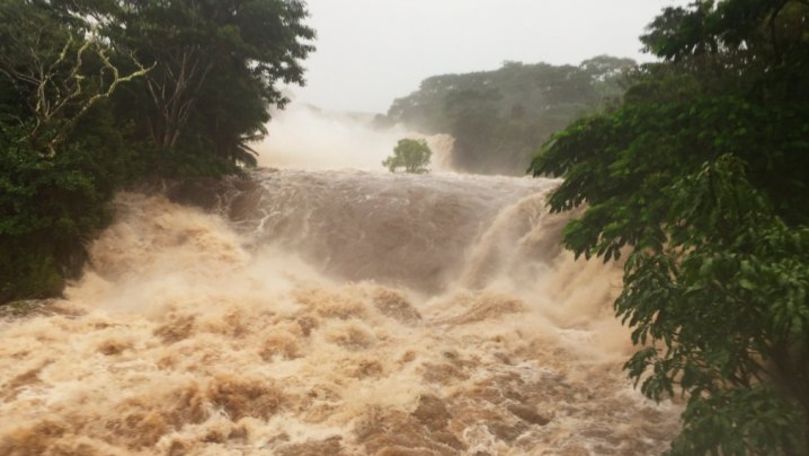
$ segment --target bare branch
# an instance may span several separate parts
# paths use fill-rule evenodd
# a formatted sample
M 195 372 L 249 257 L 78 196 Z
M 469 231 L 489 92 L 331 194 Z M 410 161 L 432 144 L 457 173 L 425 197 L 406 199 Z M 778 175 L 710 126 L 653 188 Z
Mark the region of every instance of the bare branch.
M 149 77 L 147 86 L 156 109 L 160 117 L 159 121 L 150 124 L 152 136 L 160 147 L 171 147 L 175 145 L 192 112 L 200 89 L 205 83 L 213 65 L 200 50 L 199 46 L 183 46 L 179 48 L 167 51 L 161 65 L 161 71 L 158 77 Z
M 132 55 L 129 56 L 139 69 L 125 76 L 121 76 L 119 70 L 110 60 L 104 47 L 98 47 L 96 53 L 106 69 L 111 72 L 113 79 L 104 91 L 97 93 L 84 101 L 77 114 L 70 119 L 66 126 L 62 128 L 58 134 L 50 141 L 49 147 L 53 148 L 64 140 L 69 133 L 83 116 L 101 100 L 110 98 L 113 95 L 120 85 L 144 76 L 152 70 L 156 65 L 156 63 L 149 67 L 145 67 Z

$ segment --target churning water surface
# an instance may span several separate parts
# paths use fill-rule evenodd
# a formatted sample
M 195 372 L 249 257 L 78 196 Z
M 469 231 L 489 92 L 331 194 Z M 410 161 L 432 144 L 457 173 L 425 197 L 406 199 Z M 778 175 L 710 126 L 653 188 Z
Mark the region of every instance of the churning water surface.
M 614 319 L 610 305 L 620 288 L 620 268 L 576 260 L 558 247 L 564 217 L 547 214 L 544 197 L 558 182 L 542 179 L 473 176 L 444 173 L 420 176 L 394 175 L 377 171 L 259 169 L 247 179 L 233 179 L 218 190 L 218 207 L 209 211 L 174 204 L 162 196 L 125 193 L 116 198 L 116 222 L 89 247 L 91 261 L 82 279 L 68 288 L 65 296 L 35 315 L 0 321 L 0 455 L 17 455 L 653 455 L 665 449 L 678 426 L 676 405 L 649 403 L 633 390 L 620 367 L 632 350 L 627 333 Z

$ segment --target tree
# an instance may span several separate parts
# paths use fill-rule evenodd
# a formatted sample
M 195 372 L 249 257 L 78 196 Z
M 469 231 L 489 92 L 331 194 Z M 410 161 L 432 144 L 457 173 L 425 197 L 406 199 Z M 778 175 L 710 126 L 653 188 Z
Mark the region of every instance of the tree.
M 412 173 L 421 174 L 429 172 L 428 166 L 431 158 L 432 153 L 425 140 L 403 139 L 398 142 L 394 150 L 394 154 L 382 162 L 383 166 L 387 167 L 391 172 L 395 172 L 398 168 L 403 167 L 407 173 Z
M 620 107 L 577 121 L 545 145 L 530 167 L 533 174 L 565 177 L 549 201 L 552 211 L 565 211 L 586 204 L 586 211 L 566 227 L 564 242 L 575 254 L 612 260 L 627 254 L 623 290 L 615 305 L 617 315 L 633 329 L 633 341 L 642 347 L 625 366 L 646 395 L 657 400 L 679 393 L 688 397 L 682 434 L 672 443 L 672 455 L 808 454 L 809 448 L 809 205 L 806 199 L 809 169 L 809 36 L 805 32 L 809 17 L 809 4 L 803 1 L 726 0 L 721 2 L 699 1 L 685 8 L 666 8 L 641 39 L 664 63 L 643 66 L 631 75 L 631 84 Z
M 270 119 L 269 109 L 274 106 L 283 107 L 287 101 L 278 84 L 304 84 L 302 62 L 314 48 L 309 42 L 315 38 L 314 31 L 302 23 L 307 15 L 304 3 L 298 0 L 256 0 L 234 1 L 210 0 L 116 0 L 117 7 L 110 11 L 104 33 L 121 48 L 156 66 L 128 99 L 119 99 L 119 112 L 137 112 L 133 138 L 149 138 L 148 146 L 154 148 L 169 174 L 176 173 L 178 167 L 172 157 L 180 157 L 180 162 L 203 155 L 215 161 L 212 171 L 216 172 L 235 163 L 255 165 L 254 153 L 248 144 L 266 135 L 265 125 Z
M 105 204 L 127 175 L 126 163 L 132 159 L 131 151 L 123 145 L 120 127 L 115 126 L 110 109 L 110 100 L 122 89 L 150 71 L 126 54 L 114 59 L 115 51 L 83 17 L 65 17 L 51 3 L 25 0 L 1 0 L 0 9 L 0 304 L 13 299 L 47 297 L 59 293 L 65 279 L 79 273 L 85 257 L 83 247 L 88 238 L 106 223 L 109 215 Z
M 34 149 L 46 149 L 48 154 L 55 155 L 58 147 L 66 141 L 73 128 L 96 104 L 113 96 L 120 86 L 147 75 L 151 68 L 145 68 L 135 59 L 130 57 L 130 66 L 136 67 L 125 75 L 110 59 L 111 50 L 97 34 L 95 28 L 80 19 L 72 19 L 71 23 L 63 23 L 57 12 L 44 3 L 15 0 L 4 0 L 0 9 L 3 24 L 0 28 L 0 72 L 25 100 L 30 114 L 31 123 L 16 115 L 17 126 L 30 124 L 30 131 L 24 135 Z

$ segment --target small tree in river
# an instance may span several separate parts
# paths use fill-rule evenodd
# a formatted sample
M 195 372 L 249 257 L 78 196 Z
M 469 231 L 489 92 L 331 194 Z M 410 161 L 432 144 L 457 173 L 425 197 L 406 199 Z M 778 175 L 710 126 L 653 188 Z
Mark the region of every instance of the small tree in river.
M 398 142 L 393 154 L 381 163 L 392 172 L 396 172 L 398 168 L 403 167 L 407 173 L 423 174 L 429 172 L 428 166 L 431 158 L 432 153 L 425 140 L 403 139 Z

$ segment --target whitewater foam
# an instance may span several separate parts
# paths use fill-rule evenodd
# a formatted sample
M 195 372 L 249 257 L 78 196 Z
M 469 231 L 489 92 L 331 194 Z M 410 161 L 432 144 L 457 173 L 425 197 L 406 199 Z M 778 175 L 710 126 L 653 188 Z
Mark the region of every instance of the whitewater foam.
M 164 454 L 394 455 L 659 454 L 677 430 L 677 407 L 646 402 L 628 383 L 620 365 L 631 349 L 626 331 L 615 322 L 609 305 L 620 287 L 620 269 L 576 260 L 556 247 L 563 220 L 545 212 L 544 197 L 556 181 L 451 175 L 399 176 L 353 171 L 263 171 L 251 176 L 257 186 L 224 190 L 217 214 L 178 205 L 162 197 L 123 193 L 116 200 L 117 221 L 90 246 L 91 263 L 82 279 L 42 314 L 0 322 L 0 455 L 141 455 Z

